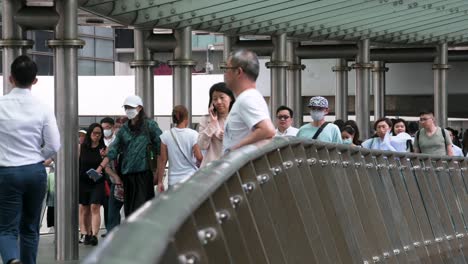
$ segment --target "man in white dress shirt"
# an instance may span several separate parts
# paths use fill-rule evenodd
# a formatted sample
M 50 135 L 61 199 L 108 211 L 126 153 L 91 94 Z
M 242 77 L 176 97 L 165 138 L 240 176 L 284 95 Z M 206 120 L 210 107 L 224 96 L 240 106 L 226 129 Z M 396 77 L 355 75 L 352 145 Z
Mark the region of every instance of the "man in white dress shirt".
M 43 162 L 54 155 L 60 147 L 60 137 L 55 116 L 52 110 L 32 96 L 30 87 L 36 83 L 37 66 L 28 56 L 20 56 L 11 64 L 11 75 L 9 79 L 14 87 L 9 94 L 0 97 L 0 229 L 0 253 L 4 263 L 15 263 L 32 264 L 36 263 L 37 250 L 39 241 L 39 228 L 42 205 L 46 191 L 47 179 L 46 171 Z M 18 235 L 20 239 L 18 244 Z
M 299 129 L 292 126 L 293 118 L 293 110 L 286 106 L 282 105 L 283 106 L 278 107 L 276 111 L 276 123 L 277 127 L 276 132 L 276 136 L 294 136 L 298 133 Z

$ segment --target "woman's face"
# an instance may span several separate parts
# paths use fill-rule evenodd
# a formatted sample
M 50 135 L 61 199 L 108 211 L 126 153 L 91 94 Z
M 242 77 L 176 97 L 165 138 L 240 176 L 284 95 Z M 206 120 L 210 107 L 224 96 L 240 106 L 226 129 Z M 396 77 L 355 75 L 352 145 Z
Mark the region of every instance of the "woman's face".
M 351 141 L 353 140 L 354 136 L 346 131 L 342 131 L 341 133 L 342 139 L 343 140 L 351 139 Z
M 221 92 L 215 91 L 214 91 L 212 95 L 212 102 L 211 102 L 215 108 L 217 112 L 221 114 L 225 114 L 229 112 L 229 107 L 231 102 L 231 98 L 226 94 Z
M 406 132 L 406 128 L 404 123 L 403 122 L 399 122 L 394 125 L 394 129 L 395 135 L 397 135 L 403 132 Z
M 95 127 L 92 132 L 91 135 L 91 139 L 93 143 L 98 143 L 100 140 L 102 136 L 102 131 L 100 127 Z
M 384 121 L 382 121 L 378 123 L 376 127 L 376 133 L 380 138 L 384 138 L 386 133 L 388 133 L 388 132 L 390 129 L 389 125 Z

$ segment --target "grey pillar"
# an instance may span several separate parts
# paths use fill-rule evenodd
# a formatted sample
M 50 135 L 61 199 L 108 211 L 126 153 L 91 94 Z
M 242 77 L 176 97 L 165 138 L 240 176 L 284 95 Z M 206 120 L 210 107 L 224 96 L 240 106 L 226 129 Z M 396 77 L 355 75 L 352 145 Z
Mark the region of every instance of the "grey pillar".
M 335 111 L 336 119 L 341 119 L 345 121 L 348 119 L 348 101 L 347 103 L 348 95 L 348 72 L 350 71 L 350 67 L 347 66 L 347 59 L 336 59 L 336 66 L 332 67 L 332 69 L 336 74 L 336 86 L 335 107 Z
M 0 45 L 3 49 L 2 63 L 3 67 L 3 94 L 7 94 L 13 88 L 9 81 L 10 71 L 10 67 L 15 58 L 22 54 L 26 54 L 26 49 L 31 47 L 33 43 L 31 40 L 24 40 L 24 33 L 20 26 L 15 22 L 14 17 L 22 6 L 22 1 L 12 0 L 2 0 L 2 40 L 0 41 Z
M 152 59 L 152 55 L 150 50 L 145 46 L 144 41 L 153 33 L 148 30 L 134 29 L 134 45 L 135 49 L 134 56 L 134 60 L 130 64 L 131 67 L 135 68 L 135 84 L 136 94 L 142 98 L 143 103 L 145 111 L 148 117 L 154 119 L 154 79 L 153 68 L 156 63 Z
M 55 217 L 56 231 L 55 235 L 56 243 L 56 260 L 61 261 L 78 260 L 78 254 L 78 151 L 77 137 L 78 125 L 78 63 L 77 50 L 84 45 L 84 41 L 77 39 L 78 33 L 77 17 L 78 7 L 77 0 L 63 0 L 55 2 L 56 9 L 60 16 L 59 22 L 55 29 L 55 39 L 48 41 L 49 46 L 54 49 L 55 106 L 55 111 L 60 132 L 61 132 L 61 148 L 57 155 L 56 162 L 56 194 Z
M 218 66 L 221 68 L 227 65 L 227 61 L 232 50 L 232 44 L 236 41 L 237 37 L 230 36 L 226 35 L 224 35 L 224 41 L 223 58 L 223 62 Z
M 286 92 L 287 100 L 286 105 L 294 111 L 294 115 L 293 126 L 298 127 L 302 126 L 303 120 L 303 107 L 302 100 L 301 77 L 301 73 L 305 66 L 301 64 L 301 60 L 296 54 L 296 50 L 300 43 L 292 40 L 287 40 L 287 50 L 286 59 L 290 66 L 287 69 L 287 85 Z
M 443 128 L 447 127 L 448 123 L 448 109 L 447 98 L 448 94 L 447 87 L 447 72 L 450 68 L 450 65 L 448 65 L 448 43 L 443 43 L 445 44 L 440 44 L 437 48 L 437 55 L 435 59 L 433 67 L 434 81 L 434 113 L 439 126 Z
M 175 30 L 176 46 L 174 50 L 174 60 L 168 62 L 169 65 L 173 67 L 173 106 L 178 105 L 184 105 L 189 110 L 189 125 L 191 128 L 192 120 L 192 109 L 191 105 L 192 93 L 192 69 L 196 64 L 196 62 L 192 60 L 192 56 L 191 27 L 187 27 Z
M 280 106 L 286 104 L 286 70 L 289 64 L 286 60 L 286 44 L 287 36 L 285 32 L 276 36 L 272 37 L 274 48 L 271 58 L 271 62 L 266 63 L 266 67 L 271 69 L 271 87 L 270 106 L 270 110 L 272 117 L 275 113 L 276 109 Z
M 370 122 L 369 106 L 370 88 L 370 71 L 373 67 L 373 65 L 370 61 L 370 41 L 367 39 L 358 42 L 358 54 L 356 58 L 356 63 L 354 64 L 354 68 L 356 71 L 356 86 L 355 105 L 356 121 L 358 126 L 360 130 L 361 139 L 365 139 L 369 138 Z
M 372 83 L 373 87 L 374 95 L 374 120 L 376 120 L 385 117 L 385 103 L 386 83 L 385 75 L 388 70 L 385 66 L 385 62 L 381 61 L 375 61 L 374 64 L 374 68 L 372 69 L 373 75 Z

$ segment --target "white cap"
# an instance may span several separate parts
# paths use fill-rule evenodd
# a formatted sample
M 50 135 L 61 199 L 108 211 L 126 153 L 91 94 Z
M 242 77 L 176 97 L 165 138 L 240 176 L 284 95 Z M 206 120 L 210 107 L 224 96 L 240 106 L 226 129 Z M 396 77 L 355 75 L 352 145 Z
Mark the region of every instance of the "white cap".
M 142 100 L 139 96 L 135 95 L 131 95 L 126 98 L 123 105 L 125 106 L 126 105 L 132 107 L 143 106 Z
M 85 130 L 79 130 L 79 133 L 87 134 L 87 131 Z

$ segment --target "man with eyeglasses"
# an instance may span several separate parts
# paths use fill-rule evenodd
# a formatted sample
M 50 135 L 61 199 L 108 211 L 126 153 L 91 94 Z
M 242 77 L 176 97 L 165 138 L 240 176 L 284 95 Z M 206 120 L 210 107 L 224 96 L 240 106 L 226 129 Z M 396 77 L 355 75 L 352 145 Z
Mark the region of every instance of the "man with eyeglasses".
M 236 101 L 233 106 L 225 122 L 223 144 L 223 148 L 224 152 L 236 149 L 249 144 L 252 144 L 261 140 L 272 138 L 275 134 L 275 129 L 271 120 L 267 104 L 260 92 L 256 88 L 256 81 L 259 74 L 259 62 L 256 54 L 247 50 L 239 50 L 231 53 L 224 68 L 225 73 L 224 76 L 227 87 L 232 90 L 236 97 Z
M 453 156 L 452 142 L 448 131 L 439 127 L 435 125 L 434 115 L 432 111 L 424 111 L 419 114 L 420 118 L 419 121 L 422 128 L 415 134 L 414 146 L 414 150 L 416 153 L 420 153 L 438 155 L 444 155 Z
M 312 122 L 301 127 L 298 132 L 297 137 L 312 139 L 320 141 L 336 143 L 342 143 L 342 139 L 340 130 L 337 125 L 331 123 L 325 122 L 325 117 L 328 113 L 328 101 L 325 97 L 317 96 L 311 98 L 308 106 L 310 110 L 310 114 L 313 121 Z
M 276 111 L 276 123 L 277 127 L 276 132 L 276 136 L 296 136 L 299 130 L 299 129 L 296 128 L 292 126 L 293 118 L 293 110 L 288 107 L 283 105 L 283 106 L 278 107 Z

